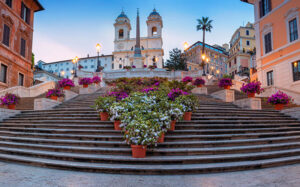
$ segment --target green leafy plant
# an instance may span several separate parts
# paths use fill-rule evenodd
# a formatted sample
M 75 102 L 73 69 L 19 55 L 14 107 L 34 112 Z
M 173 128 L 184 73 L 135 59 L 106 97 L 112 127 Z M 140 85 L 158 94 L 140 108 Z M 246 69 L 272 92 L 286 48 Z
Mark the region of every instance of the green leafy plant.
M 196 107 L 198 102 L 198 98 L 194 95 L 182 95 L 180 96 L 175 99 L 175 103 L 176 103 L 182 106 L 184 112 L 190 112 L 194 111 Z
M 114 97 L 104 97 L 102 96 L 97 99 L 96 98 L 95 105 L 91 106 L 97 111 L 100 112 L 109 112 L 109 110 L 111 106 L 115 101 L 116 103 L 116 98 Z

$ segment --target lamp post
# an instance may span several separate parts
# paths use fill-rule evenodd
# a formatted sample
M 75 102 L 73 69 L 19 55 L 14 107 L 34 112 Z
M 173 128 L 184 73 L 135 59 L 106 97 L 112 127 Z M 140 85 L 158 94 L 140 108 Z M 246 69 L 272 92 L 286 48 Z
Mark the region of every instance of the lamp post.
M 64 77 L 65 73 L 64 71 L 61 71 L 61 76 Z
M 101 66 L 99 58 L 101 47 L 102 46 L 98 43 L 96 46 L 97 54 L 97 67 L 96 72 L 100 72 L 101 70 L 100 71 L 100 66 Z
M 208 60 L 208 57 L 207 59 L 205 54 L 202 54 L 201 56 L 202 62 L 201 63 L 203 71 L 203 72 L 202 76 L 206 76 L 205 69 L 205 60 Z
M 188 47 L 188 43 L 186 42 L 185 41 L 183 45 L 184 49 L 185 51 Z
M 77 63 L 79 59 L 77 56 L 76 56 L 72 61 L 74 65 L 74 71 L 75 73 L 74 77 L 77 77 Z

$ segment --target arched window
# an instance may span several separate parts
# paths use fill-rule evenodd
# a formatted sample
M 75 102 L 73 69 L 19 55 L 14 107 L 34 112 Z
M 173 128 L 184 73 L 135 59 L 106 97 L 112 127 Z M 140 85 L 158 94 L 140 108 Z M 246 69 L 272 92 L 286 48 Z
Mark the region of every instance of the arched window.
M 119 38 L 122 39 L 123 39 L 124 35 L 124 31 L 125 30 L 121 29 L 119 31 Z
M 158 34 L 157 31 L 157 27 L 152 27 L 152 36 L 154 36 Z

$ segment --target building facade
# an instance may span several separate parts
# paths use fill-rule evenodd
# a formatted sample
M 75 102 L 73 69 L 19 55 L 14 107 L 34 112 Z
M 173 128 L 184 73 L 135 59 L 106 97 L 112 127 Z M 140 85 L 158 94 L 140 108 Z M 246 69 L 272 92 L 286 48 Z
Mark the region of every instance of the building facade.
M 217 77 L 221 77 L 225 74 L 227 74 L 227 67 L 226 62 L 228 59 L 228 53 L 225 48 L 222 47 L 217 45 L 212 46 L 207 44 L 205 44 L 205 54 L 208 60 L 208 61 L 205 60 L 206 63 L 205 68 L 205 73 L 208 74 L 213 75 Z M 200 65 L 202 61 L 202 51 L 203 43 L 198 41 L 189 47 L 184 51 L 184 54 L 186 59 L 187 67 L 188 71 L 193 71 L 198 70 L 202 71 L 202 67 Z
M 250 72 L 251 55 L 255 49 L 255 34 L 254 25 L 250 23 L 247 23 L 246 26 L 241 27 L 236 30 L 232 37 L 230 41 L 230 45 L 229 56 L 227 63 L 228 73 L 229 74 L 233 76 L 237 74 L 241 76 L 248 76 L 249 78 Z
M 299 38 L 300 24 L 299 20 L 300 18 L 300 0 L 241 0 L 254 5 L 256 45 L 256 71 L 254 71 L 252 79 L 256 79 L 260 81 L 265 89 L 266 90 L 274 89 L 279 89 L 290 94 L 295 93 L 300 93 L 300 42 Z
M 147 37 L 141 37 L 140 39 L 141 53 L 144 60 L 144 65 L 157 65 L 158 68 L 163 68 L 163 61 L 164 51 L 162 47 L 163 46 L 162 33 L 163 24 L 162 19 L 159 13 L 154 9 L 150 14 L 146 22 L 147 26 Z M 130 20 L 123 11 L 117 18 L 114 24 L 115 32 L 114 47 L 114 51 L 113 53 L 114 57 L 113 68 L 114 70 L 121 69 L 125 66 L 131 66 L 133 65 L 135 45 L 136 45 L 136 38 L 130 38 L 131 26 Z
M 75 68 L 78 69 L 80 68 L 81 70 L 89 72 L 96 72 L 97 68 L 98 56 L 89 57 L 89 56 L 85 58 L 80 58 L 76 64 L 73 63 L 72 59 L 47 63 L 40 61 L 38 63 L 38 67 L 41 69 L 54 74 L 58 76 L 67 78 L 71 78 L 74 76 Z M 114 69 L 113 60 L 113 56 L 111 55 L 101 55 L 100 57 L 99 55 L 100 66 L 104 67 L 103 71 L 110 71 Z
M 45 10 L 37 0 L 0 0 L 0 90 L 15 86 L 23 86 L 30 87 L 33 83 L 32 56 L 33 23 L 34 21 L 34 13 L 38 11 Z

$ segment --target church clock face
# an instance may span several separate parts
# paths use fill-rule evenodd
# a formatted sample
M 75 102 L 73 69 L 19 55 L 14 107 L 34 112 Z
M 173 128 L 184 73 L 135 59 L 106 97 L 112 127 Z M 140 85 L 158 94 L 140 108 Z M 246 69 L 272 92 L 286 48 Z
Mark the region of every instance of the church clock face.
M 123 43 L 119 43 L 121 44 L 117 44 L 119 45 L 117 46 L 119 50 L 122 50 L 124 48 L 124 44 Z

